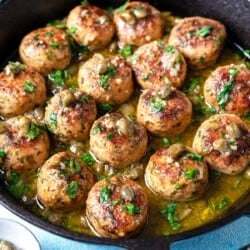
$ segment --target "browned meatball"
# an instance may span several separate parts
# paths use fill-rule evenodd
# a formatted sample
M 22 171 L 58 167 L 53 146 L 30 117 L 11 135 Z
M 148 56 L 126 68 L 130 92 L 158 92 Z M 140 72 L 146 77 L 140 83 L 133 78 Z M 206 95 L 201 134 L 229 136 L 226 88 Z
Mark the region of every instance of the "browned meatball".
M 96 120 L 93 125 L 90 132 L 90 149 L 98 159 L 118 169 L 137 161 L 142 158 L 146 149 L 147 143 L 147 134 L 145 128 L 141 125 L 133 121 L 119 113 L 111 113 L 103 116 Z
M 115 55 L 109 55 L 105 56 L 101 54 L 94 54 L 94 56 L 82 65 L 79 70 L 78 75 L 78 80 L 79 88 L 85 92 L 93 97 L 97 102 L 101 103 L 103 102 L 113 104 L 120 104 L 128 100 L 131 95 L 133 91 L 133 87 L 132 72 L 131 68 L 127 65 L 126 61 L 122 57 Z
M 50 100 L 46 108 L 45 113 L 45 121 L 50 131 L 55 134 L 57 138 L 61 141 L 66 142 L 73 140 L 83 140 L 87 138 L 89 134 L 89 131 L 96 117 L 97 112 L 96 107 L 95 101 L 89 96 L 80 90 L 76 89 L 66 89 L 54 95 Z
M 90 189 L 94 183 L 94 179 L 93 175 L 83 163 L 81 160 L 67 152 L 59 152 L 50 157 L 44 164 L 41 168 L 38 176 L 37 183 L 37 195 L 38 199 L 42 204 L 44 206 L 52 209 L 69 210 L 80 207 L 84 207 L 88 193 Z
M 193 200 L 199 198 L 203 194 L 207 187 L 208 181 L 208 169 L 206 164 L 202 156 L 194 153 L 192 149 L 181 144 L 174 144 L 167 148 L 162 148 L 152 155 L 148 164 L 146 168 L 145 175 L 145 180 L 148 186 L 152 191 L 154 193 L 160 197 L 168 200 L 181 201 L 188 201 Z
M 72 36 L 77 43 L 81 45 L 88 46 L 92 50 L 104 48 L 111 40 L 115 32 L 115 28 L 113 23 L 110 17 L 106 11 L 95 6 L 88 4 L 83 4 L 78 6 L 71 10 L 68 16 L 66 26 L 67 24 L 68 29 L 73 30 Z
M 159 11 L 155 8 L 149 4 L 145 2 L 134 1 L 132 2 L 128 2 L 123 8 L 118 10 L 114 12 L 114 21 L 116 28 L 118 39 L 126 44 L 129 44 L 139 46 L 151 41 L 155 40 L 160 39 L 163 33 L 164 24 Z
M 26 117 L 22 116 L 16 116 L 18 117 L 11 118 L 1 123 L 0 144 L 0 148 L 5 154 L 4 160 L 1 167 L 6 170 L 10 169 L 19 170 L 24 170 L 28 169 L 35 170 L 42 165 L 49 155 L 49 151 L 50 145 L 48 136 L 46 132 L 32 121 Z
M 238 115 L 242 115 L 250 113 L 250 70 L 247 69 L 245 65 L 231 65 L 221 66 L 217 68 L 211 74 L 206 81 L 204 85 L 204 94 L 205 100 L 209 105 L 213 107 L 219 111 L 224 111 L 228 113 L 233 113 Z
M 179 50 L 172 46 L 167 44 L 163 41 L 154 41 L 150 43 L 144 45 L 138 48 L 130 59 L 132 68 L 135 74 L 137 80 L 140 85 L 145 89 L 153 87 L 157 87 L 163 85 L 171 85 L 177 88 L 181 86 L 185 78 L 187 69 L 185 60 Z
M 148 206 L 148 200 L 145 192 L 141 186 L 131 180 L 119 178 L 115 176 L 108 180 L 105 179 L 98 182 L 93 186 L 89 193 L 86 203 L 86 211 L 87 217 L 93 229 L 99 236 L 111 238 L 115 238 L 128 237 L 138 232 L 145 223 L 147 218 Z
M 45 81 L 44 77 L 33 68 L 25 65 L 18 62 L 9 62 L 9 63 L 0 74 L 0 115 L 6 117 L 11 117 L 24 114 L 27 111 L 33 108 L 37 105 L 40 106 L 44 104 L 46 99 L 46 90 Z
M 139 101 L 137 107 L 137 118 L 138 122 L 142 124 L 152 133 L 159 136 L 174 136 L 180 134 L 184 131 L 191 121 L 192 111 L 192 105 L 188 98 L 187 98 L 185 94 L 174 88 L 169 86 L 165 86 L 157 89 L 150 89 L 144 90 L 140 96 Z
M 39 28 L 27 34 L 22 40 L 19 49 L 19 53 L 22 61 L 28 65 L 32 66 L 45 75 L 55 70 L 60 69 L 64 69 L 70 62 L 71 58 L 71 54 L 70 47 L 66 32 L 63 30 L 55 27 L 51 27 L 47 27 Z
M 247 127 L 245 123 L 237 116 L 233 114 L 220 114 L 212 116 L 201 124 L 201 125 L 197 131 L 193 143 L 193 147 L 195 151 L 202 155 L 204 155 L 211 168 L 227 174 L 237 174 L 243 171 L 250 163 L 250 132 Z
M 202 69 L 214 64 L 216 61 L 223 47 L 226 36 L 226 30 L 223 24 L 217 21 L 211 19 L 200 17 L 188 17 L 180 21 L 171 31 L 169 39 L 169 44 L 178 47 L 183 54 L 186 58 L 188 63 L 193 67 L 198 69 Z

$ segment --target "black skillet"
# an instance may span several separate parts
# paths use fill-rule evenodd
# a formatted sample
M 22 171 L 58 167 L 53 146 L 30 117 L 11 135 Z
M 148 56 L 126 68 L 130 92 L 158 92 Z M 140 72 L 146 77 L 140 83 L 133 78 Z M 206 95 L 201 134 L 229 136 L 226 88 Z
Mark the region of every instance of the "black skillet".
M 67 238 L 93 243 L 122 246 L 131 249 L 168 249 L 172 242 L 180 240 L 212 230 L 225 224 L 243 215 L 250 215 L 250 194 L 246 195 L 235 208 L 230 209 L 230 213 L 220 219 L 199 228 L 175 235 L 147 238 L 138 237 L 129 239 L 116 239 L 118 240 L 100 238 L 72 232 L 43 220 L 29 212 L 26 207 L 16 201 L 5 189 L 0 182 L 0 203 L 15 214 L 27 221 L 45 230 Z M 38 0 L 0 0 L 0 64 L 4 65 L 8 57 L 14 49 L 18 47 L 21 39 L 25 34 L 35 28 L 42 26 L 47 22 L 65 16 L 69 10 L 80 3 L 80 1 L 72 0 L 52 0 L 48 1 Z M 250 48 L 250 0 L 212 0 L 208 1 L 200 0 L 190 0 L 186 1 L 182 0 L 157 0 L 155 1 L 148 1 L 152 4 L 162 10 L 170 10 L 187 16 L 198 15 L 213 18 L 219 20 L 225 24 L 235 47 L 239 49 L 244 48 Z M 103 1 L 98 0 L 90 2 L 103 7 L 112 6 L 116 7 L 125 1 L 119 0 L 111 0 Z

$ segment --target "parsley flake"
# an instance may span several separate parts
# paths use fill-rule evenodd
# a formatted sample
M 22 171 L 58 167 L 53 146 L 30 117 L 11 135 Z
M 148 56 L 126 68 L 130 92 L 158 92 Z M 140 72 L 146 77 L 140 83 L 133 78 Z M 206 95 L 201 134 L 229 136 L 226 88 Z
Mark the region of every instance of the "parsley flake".
M 79 186 L 77 181 L 71 181 L 66 190 L 66 192 L 70 199 L 75 199 L 77 195 L 78 190 L 78 186 Z

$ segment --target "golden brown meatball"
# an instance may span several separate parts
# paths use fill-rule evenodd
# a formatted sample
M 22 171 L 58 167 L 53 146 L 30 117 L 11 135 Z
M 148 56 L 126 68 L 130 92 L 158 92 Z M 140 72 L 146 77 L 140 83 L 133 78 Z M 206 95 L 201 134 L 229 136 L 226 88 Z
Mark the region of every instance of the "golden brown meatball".
M 140 96 L 139 101 L 137 107 L 137 121 L 142 124 L 152 133 L 159 136 L 174 136 L 180 134 L 184 131 L 191 121 L 192 111 L 192 105 L 188 98 L 187 98 L 185 94 L 174 88 L 169 86 L 162 87 L 155 89 L 150 89 L 144 90 Z
M 103 116 L 96 120 L 93 125 L 90 132 L 90 149 L 98 159 L 118 169 L 137 161 L 142 158 L 146 149 L 147 143 L 147 134 L 145 128 L 141 125 L 131 120 L 119 113 L 111 113 Z
M 133 1 L 134 2 L 129 2 L 121 9 L 116 10 L 114 13 L 114 21 L 116 28 L 118 39 L 126 44 L 129 44 L 139 46 L 151 41 L 159 39 L 162 37 L 163 33 L 164 24 L 159 11 L 155 8 L 149 4 L 145 2 Z
M 132 68 L 135 74 L 136 78 L 138 82 L 144 89 L 166 85 L 171 85 L 178 88 L 181 86 L 185 78 L 187 69 L 185 60 L 179 50 L 172 46 L 167 44 L 163 41 L 154 41 L 150 43 L 144 45 L 138 48 L 130 59 Z
M 46 90 L 45 81 L 44 77 L 33 68 L 25 65 L 18 62 L 9 62 L 9 63 L 0 74 L 0 115 L 6 117 L 11 117 L 24 114 L 27 111 L 37 106 L 41 106 L 45 103 L 46 97 Z
M 64 30 L 54 27 L 44 27 L 35 30 L 27 34 L 22 40 L 19 49 L 19 53 L 22 61 L 28 65 L 32 66 L 45 75 L 46 75 L 54 70 L 60 69 L 64 69 L 70 62 L 71 58 L 71 54 L 70 47 L 66 32 Z
M 169 44 L 178 47 L 183 54 L 186 58 L 188 63 L 193 67 L 198 69 L 202 69 L 214 64 L 216 61 L 223 47 L 226 36 L 226 30 L 223 24 L 217 21 L 211 19 L 200 17 L 188 17 L 180 21 L 171 31 L 169 39 Z
M 197 131 L 193 143 L 193 147 L 195 151 L 204 156 L 206 160 L 212 168 L 218 171 L 222 172 L 226 174 L 237 174 L 241 172 L 249 165 L 250 161 L 250 133 L 245 123 L 237 116 L 233 114 L 220 114 L 212 116 L 201 124 L 201 125 Z
M 38 176 L 37 183 L 37 195 L 38 199 L 42 204 L 44 206 L 52 209 L 69 210 L 80 207 L 84 207 L 88 193 L 90 189 L 94 183 L 94 179 L 93 175 L 83 163 L 81 160 L 67 152 L 59 152 L 50 157 L 44 164 L 41 168 Z
M 116 55 L 109 55 L 105 56 L 101 54 L 94 54 L 94 56 L 82 65 L 79 70 L 78 75 L 78 80 L 79 88 L 83 91 L 92 96 L 97 102 L 101 103 L 103 102 L 113 104 L 120 104 L 128 100 L 131 95 L 133 91 L 132 70 L 127 64 L 125 60 L 121 57 Z
M 228 113 L 233 113 L 238 115 L 242 115 L 250 113 L 250 70 L 247 69 L 245 65 L 231 65 L 221 66 L 217 68 L 211 74 L 205 82 L 204 87 L 204 94 L 205 100 L 209 105 L 213 107 L 219 111 L 224 111 Z
M 203 194 L 207 187 L 208 181 L 208 169 L 206 164 L 202 156 L 194 153 L 192 149 L 181 144 L 174 144 L 167 148 L 162 148 L 152 155 L 148 164 L 146 168 L 145 175 L 145 180 L 147 184 L 151 191 L 160 197 L 168 200 L 181 201 L 188 201 L 193 200 L 199 198 Z
M 49 154 L 49 150 L 50 146 L 49 139 L 47 133 L 41 128 L 29 119 L 23 116 L 16 116 L 18 117 L 11 118 L 1 123 L 0 146 L 1 150 L 4 151 L 5 155 L 3 163 L 2 168 L 6 170 L 10 169 L 19 170 L 23 170 L 30 169 L 35 170 L 41 166 L 47 158 Z
M 96 183 L 89 192 L 86 204 L 86 211 L 87 217 L 95 233 L 102 237 L 115 238 L 128 237 L 137 233 L 146 222 L 148 209 L 148 200 L 145 192 L 142 187 L 132 180 L 124 179 L 115 176 L 108 180 L 102 180 Z
M 66 26 L 67 24 L 68 29 L 73 30 L 72 36 L 77 43 L 81 45 L 88 46 L 90 50 L 101 49 L 105 47 L 111 40 L 115 32 L 115 28 L 113 23 L 110 17 L 106 11 L 95 6 L 87 4 L 83 4 L 78 6 L 71 10 L 68 16 Z
M 76 89 L 66 89 L 54 95 L 50 100 L 46 108 L 45 113 L 45 121 L 50 131 L 55 134 L 57 138 L 61 141 L 66 142 L 73 140 L 83 140 L 88 137 L 90 128 L 96 117 L 97 112 L 96 107 L 95 101 L 89 96 L 80 90 Z

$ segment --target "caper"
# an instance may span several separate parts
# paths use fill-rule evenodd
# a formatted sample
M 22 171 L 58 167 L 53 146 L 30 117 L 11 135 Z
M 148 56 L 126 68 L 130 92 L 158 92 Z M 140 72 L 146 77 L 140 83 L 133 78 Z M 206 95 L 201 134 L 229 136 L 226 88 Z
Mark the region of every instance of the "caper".
M 241 130 L 238 124 L 236 123 L 232 123 L 226 126 L 226 133 L 228 134 L 226 134 L 229 138 L 233 139 L 238 138 L 241 136 Z
M 126 201 L 132 201 L 134 199 L 135 195 L 134 191 L 132 187 L 128 185 L 125 185 L 121 187 L 120 192 L 122 198 Z
M 133 11 L 133 12 L 137 19 L 138 17 L 138 19 L 145 18 L 148 14 L 147 9 L 146 9 L 142 7 L 138 8 L 134 8 Z
M 177 159 L 185 150 L 186 152 L 186 147 L 182 144 L 175 144 L 171 145 L 168 149 L 168 156 L 174 159 Z
M 63 93 L 63 95 L 61 97 L 61 101 L 65 107 L 66 106 L 67 106 L 71 104 L 75 101 L 75 97 L 73 93 L 69 90 L 65 90 Z
M 136 18 L 134 14 L 132 12 L 128 11 L 125 11 L 121 13 L 120 16 L 126 23 L 130 25 L 134 25 L 136 22 Z

